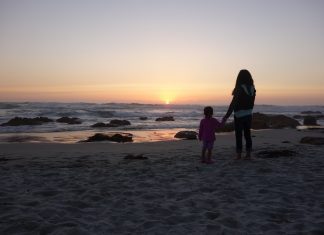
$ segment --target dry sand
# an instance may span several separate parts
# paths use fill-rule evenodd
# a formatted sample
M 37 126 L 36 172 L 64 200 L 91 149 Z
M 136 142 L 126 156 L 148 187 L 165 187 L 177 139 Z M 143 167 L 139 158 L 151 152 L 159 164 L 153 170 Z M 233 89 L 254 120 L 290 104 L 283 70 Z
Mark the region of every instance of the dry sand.
M 199 163 L 200 147 L 199 141 L 179 141 L 119 144 L 104 143 L 60 144 L 0 144 L 0 234 L 168 234 L 324 234 L 324 146 L 301 145 L 298 141 L 304 136 L 324 136 L 320 131 L 274 130 L 254 131 L 254 159 L 234 161 L 234 134 L 218 136 L 216 141 L 214 154 L 215 164 L 208 165 Z M 127 154 L 144 154 L 148 160 L 124 160 Z M 261 154 L 264 151 L 277 151 L 269 158 Z M 287 153 L 292 156 L 283 156 Z

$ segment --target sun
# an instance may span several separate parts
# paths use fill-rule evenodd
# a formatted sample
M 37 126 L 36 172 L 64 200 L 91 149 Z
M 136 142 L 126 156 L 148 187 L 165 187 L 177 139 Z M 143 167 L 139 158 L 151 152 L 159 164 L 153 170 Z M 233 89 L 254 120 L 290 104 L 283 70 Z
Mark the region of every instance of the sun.
M 174 91 L 170 88 L 171 89 L 166 89 L 162 90 L 159 92 L 159 96 L 160 102 L 165 104 L 166 105 L 170 105 L 172 102 L 173 104 L 176 97 L 175 91 Z

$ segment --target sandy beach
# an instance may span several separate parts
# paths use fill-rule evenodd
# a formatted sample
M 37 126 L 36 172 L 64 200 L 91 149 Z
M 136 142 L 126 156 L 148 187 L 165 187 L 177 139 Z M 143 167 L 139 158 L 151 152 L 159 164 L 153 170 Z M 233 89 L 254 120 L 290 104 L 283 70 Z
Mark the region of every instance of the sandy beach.
M 215 163 L 210 165 L 199 163 L 200 145 L 198 141 L 188 140 L 161 142 L 116 144 L 112 143 L 81 143 L 77 144 L 31 143 L 0 144 L 0 234 L 168 234 L 324 234 L 324 151 L 323 146 L 300 144 L 300 139 L 305 136 L 324 136 L 323 130 L 306 130 L 283 129 L 253 131 L 254 151 L 252 160 L 234 160 L 234 133 L 217 136 L 214 154 Z M 143 154 L 144 159 L 123 159 L 130 154 L 135 156 Z

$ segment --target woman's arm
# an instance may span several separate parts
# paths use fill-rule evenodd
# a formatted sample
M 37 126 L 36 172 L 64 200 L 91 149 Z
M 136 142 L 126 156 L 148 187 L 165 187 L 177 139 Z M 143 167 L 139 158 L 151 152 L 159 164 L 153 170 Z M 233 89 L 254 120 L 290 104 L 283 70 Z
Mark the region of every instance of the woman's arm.
M 234 96 L 230 104 L 226 114 L 225 113 L 224 119 L 228 119 L 228 118 L 232 113 L 234 109 L 234 98 L 235 98 Z
M 227 113 L 225 114 L 224 119 L 228 119 L 228 118 L 232 113 L 234 109 L 234 108 L 238 102 L 238 96 L 239 98 L 238 91 L 236 91 L 233 96 L 233 98 L 229 106 Z

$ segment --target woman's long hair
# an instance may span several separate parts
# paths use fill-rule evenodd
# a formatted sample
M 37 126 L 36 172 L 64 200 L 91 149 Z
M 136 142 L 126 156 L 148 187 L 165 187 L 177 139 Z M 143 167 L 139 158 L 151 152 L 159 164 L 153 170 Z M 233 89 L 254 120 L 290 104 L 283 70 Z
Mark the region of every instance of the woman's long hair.
M 248 86 L 254 86 L 254 82 L 252 77 L 249 71 L 245 69 L 241 69 L 237 77 L 235 87 L 232 92 L 232 95 L 234 95 L 236 90 L 242 85 L 244 84 Z

